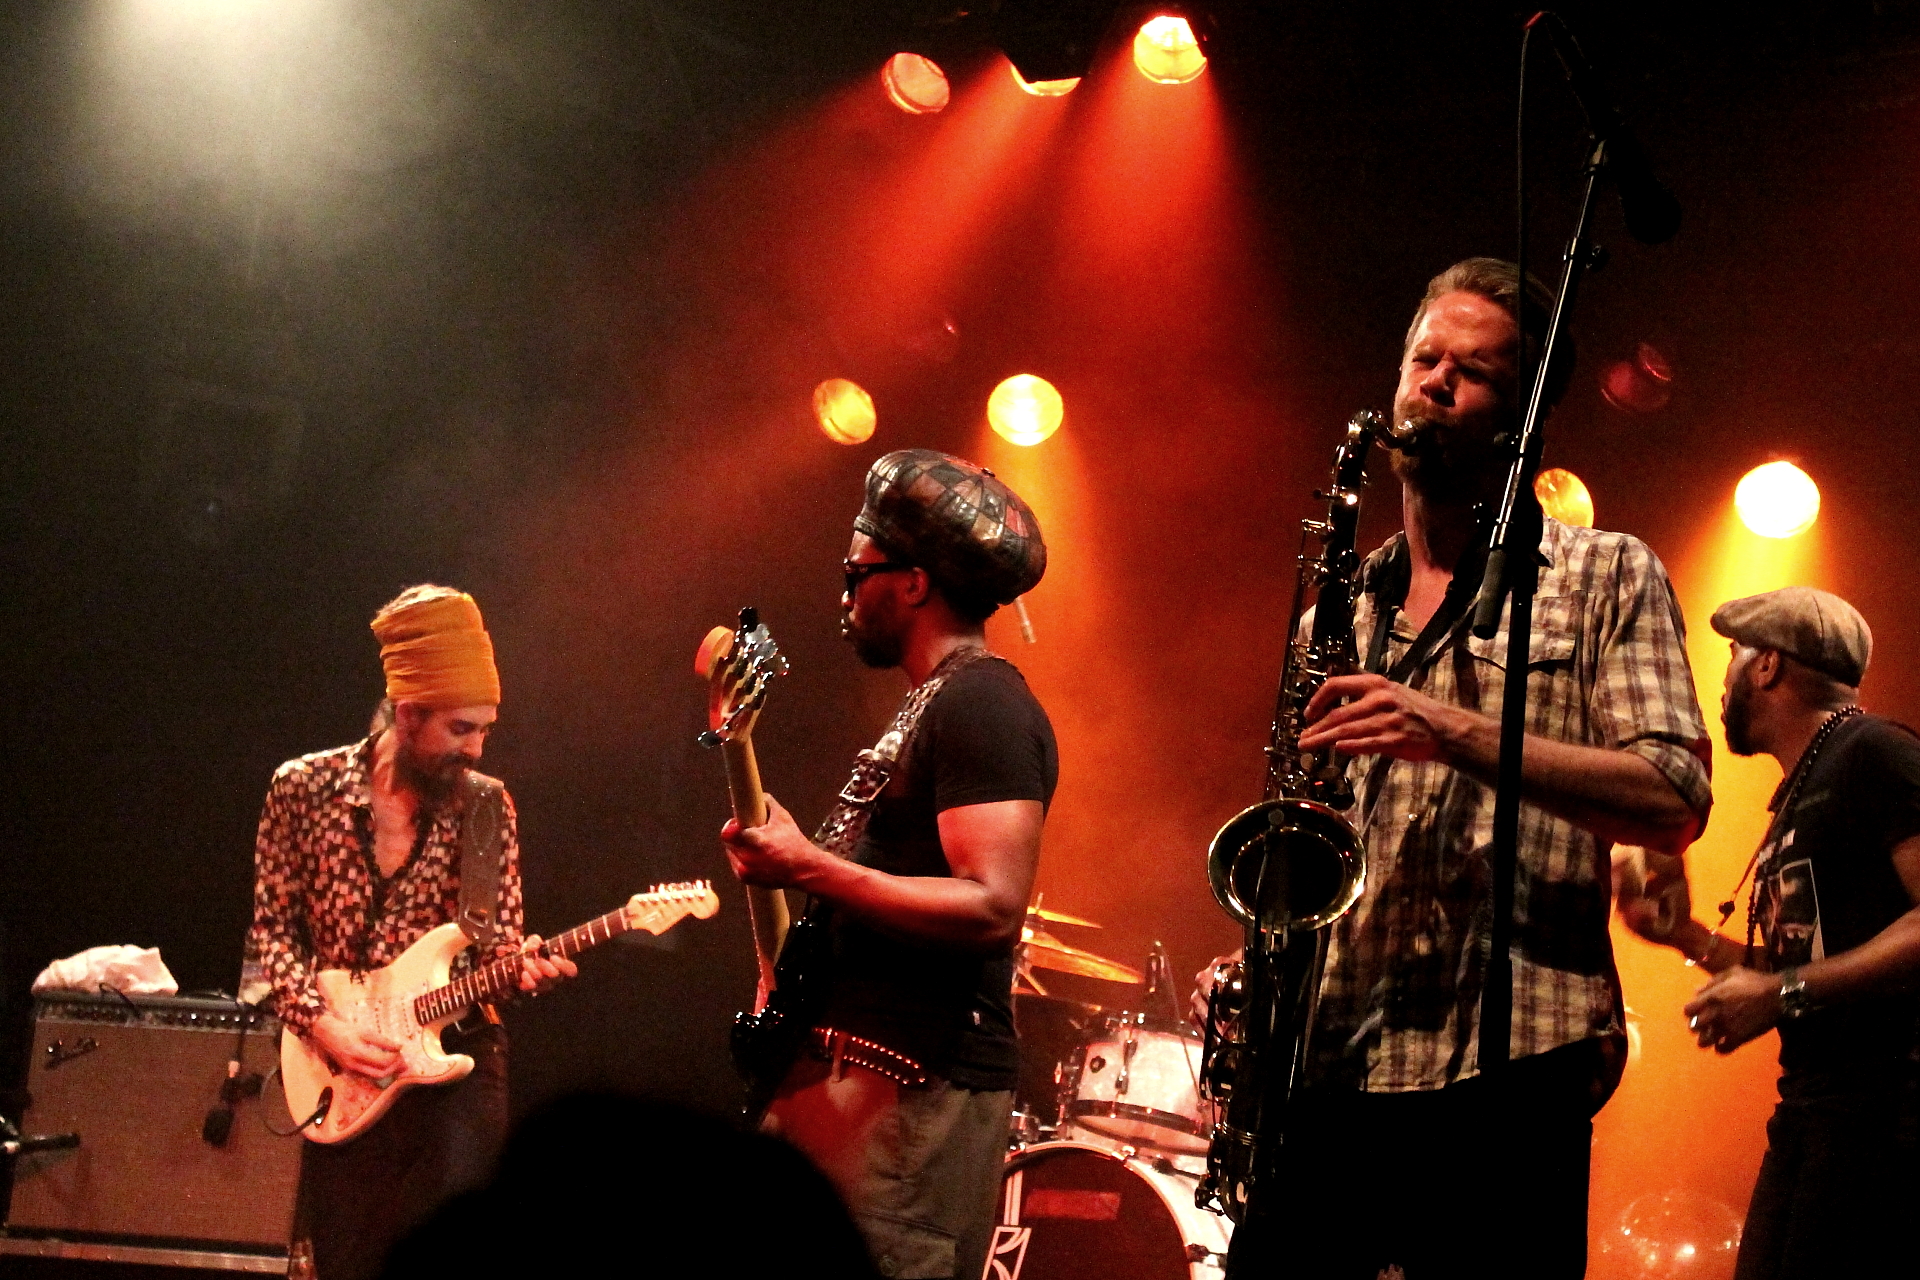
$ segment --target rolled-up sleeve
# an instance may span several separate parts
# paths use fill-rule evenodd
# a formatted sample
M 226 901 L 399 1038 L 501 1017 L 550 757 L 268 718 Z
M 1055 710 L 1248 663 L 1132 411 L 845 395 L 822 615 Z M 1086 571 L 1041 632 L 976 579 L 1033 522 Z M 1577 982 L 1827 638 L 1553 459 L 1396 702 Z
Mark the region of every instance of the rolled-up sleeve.
M 1657 556 L 1640 540 L 1622 535 L 1610 573 L 1611 589 L 1595 593 L 1595 600 L 1607 611 L 1600 629 L 1600 650 L 1590 723 L 1601 742 L 1647 759 L 1664 776 L 1704 825 L 1711 807 L 1711 748 L 1685 648 L 1684 621 L 1669 578 Z

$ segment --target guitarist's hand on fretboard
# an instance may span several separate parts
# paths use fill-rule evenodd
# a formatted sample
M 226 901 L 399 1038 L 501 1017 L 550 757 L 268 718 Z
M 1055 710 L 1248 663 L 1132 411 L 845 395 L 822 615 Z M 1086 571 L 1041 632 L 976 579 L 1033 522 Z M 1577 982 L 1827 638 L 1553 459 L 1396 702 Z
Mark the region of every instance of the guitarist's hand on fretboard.
M 542 938 L 537 934 L 527 936 L 523 945 L 523 966 L 518 986 L 521 991 L 531 996 L 536 996 L 565 980 L 579 975 L 575 961 L 562 956 L 544 954 Z
M 722 826 L 721 839 L 733 871 L 743 883 L 771 889 L 805 888 L 808 876 L 822 866 L 838 862 L 830 854 L 813 844 L 773 795 L 766 794 L 767 820 L 761 827 L 744 828 L 731 818 Z

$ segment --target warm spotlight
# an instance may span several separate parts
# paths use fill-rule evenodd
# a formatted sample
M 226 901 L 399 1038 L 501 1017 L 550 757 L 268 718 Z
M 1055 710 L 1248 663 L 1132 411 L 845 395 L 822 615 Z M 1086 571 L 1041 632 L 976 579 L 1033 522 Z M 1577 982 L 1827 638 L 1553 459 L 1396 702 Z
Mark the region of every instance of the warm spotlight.
M 844 378 L 830 378 L 818 384 L 813 392 L 813 407 L 817 421 L 828 438 L 840 444 L 856 444 L 864 442 L 872 436 L 877 424 L 877 415 L 872 397 L 858 384 Z
M 1133 59 L 1138 70 L 1150 80 L 1163 84 L 1180 84 L 1195 80 L 1206 67 L 1207 61 L 1186 18 L 1164 14 L 1151 19 L 1141 26 L 1133 41 Z
M 1050 80 L 1028 81 L 1021 75 L 1018 69 L 1009 64 L 1011 73 L 1016 82 L 1024 92 L 1034 96 L 1049 97 L 1057 97 L 1071 92 L 1080 82 L 1080 77 Z
M 1816 484 L 1806 473 L 1792 463 L 1782 460 L 1756 467 L 1739 482 L 1734 497 L 1736 510 L 1748 529 L 1762 537 L 1789 538 L 1801 533 L 1813 524 L 1819 513 L 1820 495 Z
M 1060 393 L 1046 380 L 1033 375 L 1021 374 L 1004 379 L 994 390 L 988 400 L 987 417 L 994 431 L 1009 442 L 1019 445 L 1034 445 L 1046 440 L 1058 430 L 1063 421 L 1064 407 Z
M 1551 467 L 1537 474 L 1534 484 L 1534 491 L 1542 509 L 1546 514 L 1565 524 L 1587 528 L 1594 527 L 1594 507 L 1589 490 L 1581 479 L 1565 469 Z
M 882 69 L 882 83 L 890 100 L 902 110 L 911 114 L 933 114 L 944 110 L 950 99 L 950 87 L 946 76 L 939 66 L 930 59 L 915 53 L 904 52 L 893 55 Z

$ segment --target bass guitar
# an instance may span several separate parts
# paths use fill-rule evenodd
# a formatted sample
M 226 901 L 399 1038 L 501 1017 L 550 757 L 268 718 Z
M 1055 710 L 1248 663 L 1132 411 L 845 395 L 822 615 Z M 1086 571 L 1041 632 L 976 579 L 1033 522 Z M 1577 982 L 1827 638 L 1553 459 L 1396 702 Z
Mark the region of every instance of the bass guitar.
M 731 1037 L 731 1057 L 748 1085 L 746 1116 L 756 1121 L 797 1055 L 813 1019 L 807 1002 L 806 957 L 824 930 L 808 917 L 792 923 L 783 891 L 746 886 L 759 975 L 754 1009 L 736 1014 Z M 705 637 L 696 655 L 696 672 L 708 682 L 709 726 L 699 742 L 723 751 L 733 819 L 743 827 L 764 825 L 767 810 L 752 743 L 752 732 L 772 680 L 787 673 L 788 666 L 754 608 L 741 609 L 738 628 L 716 627 Z
M 348 1141 L 369 1129 L 408 1087 L 456 1083 L 474 1070 L 471 1056 L 443 1052 L 439 1032 L 478 1002 L 517 990 L 524 967 L 519 955 L 497 959 L 449 981 L 451 961 L 470 944 L 456 921 L 429 930 L 392 962 L 356 981 L 347 970 L 322 970 L 315 978 L 328 1010 L 362 1031 L 377 1034 L 398 1043 L 400 1063 L 391 1076 L 375 1080 L 337 1067 L 315 1043 L 286 1029 L 281 1038 L 280 1071 L 290 1113 L 297 1118 L 309 1118 L 302 1131 L 309 1140 L 327 1145 Z M 687 916 L 710 918 L 718 910 L 718 899 L 707 880 L 658 886 L 632 898 L 622 907 L 545 941 L 544 954 L 569 958 L 627 932 L 641 929 L 658 936 Z

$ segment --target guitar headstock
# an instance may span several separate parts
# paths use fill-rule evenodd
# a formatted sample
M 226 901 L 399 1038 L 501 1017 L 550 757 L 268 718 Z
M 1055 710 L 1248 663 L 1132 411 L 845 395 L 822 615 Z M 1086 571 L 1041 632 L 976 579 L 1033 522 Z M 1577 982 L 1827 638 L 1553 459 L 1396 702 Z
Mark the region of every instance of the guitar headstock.
M 698 738 L 702 746 L 713 747 L 728 741 L 748 739 L 772 680 L 787 673 L 789 666 L 753 606 L 742 608 L 738 628 L 715 627 L 702 642 L 696 655 L 695 670 L 709 685 L 709 729 Z
M 709 881 L 701 880 L 654 886 L 649 892 L 633 895 L 623 909 L 628 927 L 632 929 L 642 929 L 657 935 L 663 933 L 681 919 L 690 915 L 704 920 L 717 912 L 720 903 Z

